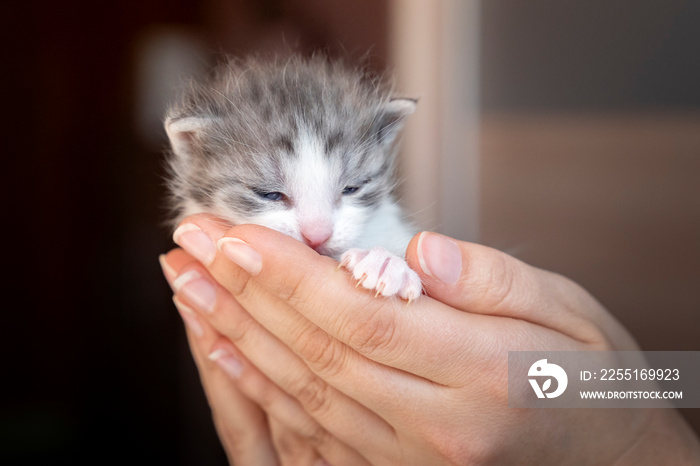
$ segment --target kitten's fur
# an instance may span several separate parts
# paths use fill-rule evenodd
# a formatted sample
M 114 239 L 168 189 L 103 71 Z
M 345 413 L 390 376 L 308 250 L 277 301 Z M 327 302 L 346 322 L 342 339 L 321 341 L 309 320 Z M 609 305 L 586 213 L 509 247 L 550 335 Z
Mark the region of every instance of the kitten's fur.
M 397 294 L 406 299 L 417 299 L 421 289 L 419 277 L 397 255 L 402 256 L 412 235 L 392 197 L 396 137 L 405 117 L 414 111 L 416 102 L 410 99 L 393 99 L 389 83 L 320 57 L 306 59 L 293 57 L 266 61 L 252 58 L 242 61 L 232 59 L 219 66 L 209 82 L 191 85 L 180 101 L 169 110 L 165 125 L 171 144 L 169 185 L 177 223 L 189 214 L 210 212 L 235 224 L 252 223 L 275 229 L 304 242 L 321 254 L 339 259 L 365 287 L 387 296 Z

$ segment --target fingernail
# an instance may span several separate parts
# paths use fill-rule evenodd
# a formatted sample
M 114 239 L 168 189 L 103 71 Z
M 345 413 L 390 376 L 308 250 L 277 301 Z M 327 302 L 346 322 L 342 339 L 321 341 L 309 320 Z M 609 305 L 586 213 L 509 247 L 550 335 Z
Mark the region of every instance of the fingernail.
M 177 275 L 176 271 L 167 263 L 165 254 L 161 254 L 159 257 L 159 261 L 163 271 L 165 278 L 171 283 L 176 279 Z
M 209 359 L 217 363 L 221 369 L 233 378 L 238 379 L 242 372 L 242 364 L 229 352 L 223 349 L 218 349 L 208 355 Z
M 260 273 L 262 266 L 262 256 L 245 242 L 237 238 L 225 237 L 219 240 L 217 244 L 218 249 L 230 260 L 238 265 L 252 275 L 256 275 Z
M 194 310 L 185 305 L 174 295 L 173 301 L 187 327 L 197 336 L 202 336 L 204 332 L 202 327 L 196 314 Z
M 174 280 L 173 286 L 177 292 L 185 296 L 190 303 L 207 312 L 213 312 L 216 298 L 216 290 L 213 284 L 207 280 L 196 270 L 191 270 L 181 275 Z
M 191 223 L 185 223 L 177 228 L 173 234 L 173 241 L 205 265 L 211 264 L 216 256 L 216 246 L 210 237 L 196 225 Z
M 456 283 L 461 275 L 462 269 L 462 257 L 460 248 L 455 242 L 441 235 L 427 232 L 422 232 L 418 239 L 417 253 L 419 264 L 422 269 L 426 274 L 435 278 L 446 284 L 452 284 Z

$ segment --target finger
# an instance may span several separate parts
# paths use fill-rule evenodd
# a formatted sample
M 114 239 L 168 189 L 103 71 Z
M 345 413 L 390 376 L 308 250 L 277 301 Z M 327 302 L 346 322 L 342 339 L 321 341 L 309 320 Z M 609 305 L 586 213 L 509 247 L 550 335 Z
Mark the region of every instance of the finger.
M 289 429 L 274 418 L 270 418 L 269 423 L 274 445 L 282 465 L 312 465 L 319 460 L 319 456 L 311 445 L 305 441 L 302 437 L 293 430 Z
M 323 426 L 331 425 L 329 432 L 349 446 L 361 445 L 370 451 L 381 452 L 389 445 L 394 444 L 393 431 L 384 420 L 368 409 L 327 384 L 317 376 L 287 347 L 250 317 L 225 289 L 210 281 L 216 292 L 216 304 L 209 314 L 198 307 L 199 299 L 188 301 L 186 284 L 180 287 L 177 298 L 198 310 L 199 317 L 208 319 L 218 331 L 229 338 L 236 348 L 255 366 L 260 367 L 273 382 L 268 387 L 276 385 L 285 388 L 291 396 L 288 401 L 298 399 L 305 411 L 309 413 Z M 253 383 L 253 389 L 244 384 L 239 386 L 249 388 L 244 392 L 253 398 L 269 412 L 276 412 L 279 418 L 285 413 L 294 412 L 293 407 L 283 403 L 271 405 L 268 399 L 283 400 L 276 393 L 262 390 L 260 383 Z M 195 280 L 211 280 L 206 271 L 197 262 L 189 263 L 181 270 L 177 270 L 176 282 L 182 283 L 182 277 L 191 276 L 193 271 L 199 270 L 200 277 Z M 267 313 L 274 315 L 276 311 L 266 308 Z M 316 388 L 323 393 L 322 397 L 317 396 Z M 296 417 L 301 419 L 300 414 L 296 412 Z M 164 259 L 169 263 L 169 255 Z
M 520 319 L 537 325 L 555 330 L 580 341 L 595 343 L 601 340 L 600 323 L 608 314 L 597 301 L 576 284 L 563 277 L 528 265 L 498 250 L 472 243 L 462 242 L 432 232 L 423 232 L 413 238 L 407 249 L 407 263 L 420 274 L 427 294 L 451 306 L 466 312 Z
M 199 318 L 193 309 L 174 297 L 173 301 L 185 324 L 190 348 L 208 401 L 212 409 L 213 420 L 219 437 L 232 464 L 250 464 L 273 465 L 278 464 L 277 458 L 265 415 L 259 406 L 243 395 L 232 383 L 230 378 L 212 361 L 207 356 L 206 348 L 210 347 L 220 335 L 203 319 Z M 181 250 L 175 250 L 159 258 L 165 276 L 172 288 L 177 275 L 177 270 L 185 266 L 197 263 L 196 259 Z
M 232 464 L 277 464 L 277 459 L 283 464 L 315 464 L 320 458 L 319 453 L 331 460 L 333 464 L 367 464 L 363 457 L 330 435 L 301 408 L 298 403 L 253 367 L 204 320 L 200 323 L 196 315 L 197 325 L 190 325 L 193 311 L 175 298 L 175 303 L 184 320 L 188 323 L 188 339 L 208 398 L 212 407 L 216 429 Z M 230 356 L 227 362 L 222 357 L 222 351 Z M 218 364 L 219 368 L 212 368 L 212 361 Z M 267 417 L 262 413 L 261 408 L 269 413 Z M 204 350 L 207 346 L 211 348 L 208 353 Z M 222 380 L 222 373 L 227 380 Z
M 212 348 L 210 358 L 214 354 L 214 360 L 219 361 L 223 358 L 233 358 L 239 366 L 238 370 L 228 372 L 242 392 L 266 411 L 271 426 L 276 425 L 272 430 L 273 440 L 282 464 L 313 464 L 307 460 L 317 458 L 319 454 L 328 459 L 333 464 L 367 464 L 366 460 L 356 451 L 341 441 L 322 426 L 306 411 L 298 401 L 276 385 L 250 362 L 240 351 L 227 340 L 221 338 Z
M 252 401 L 238 390 L 223 370 L 207 358 L 205 348 L 210 345 L 218 338 L 218 334 L 206 321 L 198 319 L 194 311 L 176 299 L 175 303 L 187 326 L 186 330 L 191 351 L 199 372 L 205 394 L 212 410 L 215 427 L 231 464 L 256 464 L 273 466 L 278 464 L 273 442 L 264 412 Z M 192 325 L 193 320 L 197 325 Z

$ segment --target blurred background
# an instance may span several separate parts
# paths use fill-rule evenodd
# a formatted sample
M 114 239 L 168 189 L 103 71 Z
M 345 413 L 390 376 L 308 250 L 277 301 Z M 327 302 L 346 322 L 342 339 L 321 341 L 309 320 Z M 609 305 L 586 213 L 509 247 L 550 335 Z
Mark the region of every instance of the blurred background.
M 645 350 L 700 350 L 700 2 L 696 0 L 487 0 L 137 0 L 107 2 L 38 0 L 4 3 L 1 9 L 4 153 L 2 192 L 6 253 L 3 289 L 6 316 L 0 421 L 0 464 L 225 464 L 186 344 L 183 330 L 156 258 L 173 245 L 164 226 L 163 151 L 167 143 L 161 122 L 165 104 L 184 75 L 202 74 L 221 52 L 243 54 L 292 46 L 304 54 L 316 50 L 361 61 L 374 71 L 393 70 L 406 94 L 421 100 L 405 136 L 401 172 L 404 201 L 418 226 L 502 249 L 530 263 L 569 276 L 593 293 L 635 336 Z M 700 431 L 699 410 L 683 410 L 683 415 Z

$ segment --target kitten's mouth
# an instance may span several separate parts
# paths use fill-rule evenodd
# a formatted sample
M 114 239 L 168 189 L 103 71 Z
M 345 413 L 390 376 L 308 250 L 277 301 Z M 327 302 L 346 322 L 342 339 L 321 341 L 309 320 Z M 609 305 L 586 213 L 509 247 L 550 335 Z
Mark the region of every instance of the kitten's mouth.
M 342 251 L 337 248 L 329 247 L 326 245 L 320 245 L 312 248 L 318 253 L 325 256 L 330 257 L 338 261 L 340 257 L 343 251 Z

